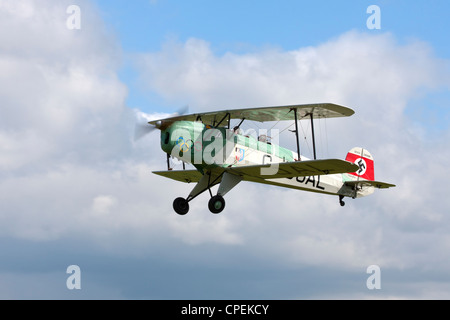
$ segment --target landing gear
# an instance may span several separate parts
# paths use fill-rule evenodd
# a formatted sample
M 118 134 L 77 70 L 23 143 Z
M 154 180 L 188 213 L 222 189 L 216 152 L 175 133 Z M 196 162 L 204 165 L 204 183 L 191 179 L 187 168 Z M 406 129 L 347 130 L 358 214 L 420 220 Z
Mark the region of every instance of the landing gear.
M 189 209 L 189 204 L 187 200 L 183 198 L 179 197 L 180 198 L 176 198 L 173 203 L 173 208 L 177 214 L 182 215 L 184 215 L 188 213 Z
M 345 202 L 343 200 L 344 196 L 339 196 L 339 202 L 341 207 L 345 206 Z
M 217 214 L 223 211 L 225 207 L 225 201 L 223 197 L 243 179 L 242 177 L 225 172 L 220 172 L 222 173 L 208 171 L 202 176 L 186 199 L 180 197 L 174 200 L 173 205 L 174 210 L 180 215 L 184 215 L 188 213 L 189 209 L 189 202 L 204 192 L 208 191 L 211 197 L 208 203 L 208 208 L 212 213 Z M 217 193 L 214 197 L 211 188 L 220 183 Z
M 211 212 L 215 214 L 222 212 L 225 206 L 225 201 L 223 197 L 219 195 L 216 195 L 211 198 L 208 203 L 208 207 Z

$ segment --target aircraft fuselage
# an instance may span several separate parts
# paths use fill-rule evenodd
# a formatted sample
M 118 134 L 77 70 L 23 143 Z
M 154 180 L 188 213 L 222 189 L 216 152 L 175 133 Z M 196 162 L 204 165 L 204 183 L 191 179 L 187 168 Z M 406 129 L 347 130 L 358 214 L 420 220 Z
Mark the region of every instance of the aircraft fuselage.
M 252 135 L 243 135 L 233 130 L 222 127 L 218 128 L 212 128 L 200 122 L 186 121 L 178 121 L 161 131 L 161 147 L 164 152 L 186 163 L 192 164 L 195 168 L 203 174 L 209 169 L 217 167 L 228 167 L 270 164 L 276 168 L 277 163 L 309 160 L 293 151 L 267 141 L 261 141 Z M 343 183 L 352 178 L 347 174 L 331 174 L 327 175 L 287 178 L 263 179 L 255 178 L 254 182 L 260 182 L 273 185 L 325 194 L 338 195 L 356 198 L 367 195 L 373 192 L 373 188 L 366 188 L 362 190 L 354 190 Z

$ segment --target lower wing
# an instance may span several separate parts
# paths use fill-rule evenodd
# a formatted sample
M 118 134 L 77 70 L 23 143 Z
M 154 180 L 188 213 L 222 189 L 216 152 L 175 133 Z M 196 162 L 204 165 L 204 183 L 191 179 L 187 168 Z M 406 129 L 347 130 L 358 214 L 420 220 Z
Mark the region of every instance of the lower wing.
M 354 172 L 360 168 L 355 164 L 344 160 L 334 159 L 326 159 L 324 160 L 313 160 L 293 162 L 274 163 L 258 165 L 226 167 L 217 167 L 210 169 L 215 175 L 219 175 L 225 172 L 240 176 L 245 180 L 252 181 L 258 179 L 295 178 L 293 177 L 312 176 Z M 178 170 L 176 171 L 171 170 L 167 171 L 154 171 L 155 174 L 178 181 L 187 183 L 200 181 L 202 174 L 196 170 Z

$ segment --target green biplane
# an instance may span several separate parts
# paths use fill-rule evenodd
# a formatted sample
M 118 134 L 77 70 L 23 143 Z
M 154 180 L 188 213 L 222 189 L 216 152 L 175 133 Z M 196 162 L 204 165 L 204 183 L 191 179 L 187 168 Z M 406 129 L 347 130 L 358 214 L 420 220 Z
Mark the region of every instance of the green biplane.
M 352 109 L 335 104 L 325 103 L 323 104 L 314 104 L 238 109 L 171 116 L 167 118 L 146 123 L 148 130 L 159 129 L 161 133 L 161 148 L 167 155 L 167 170 L 152 172 L 158 175 L 185 183 L 195 183 L 194 187 L 187 197 L 176 198 L 172 204 L 176 213 L 184 216 L 189 210 L 189 202 L 207 190 L 211 196 L 208 205 L 210 211 L 216 214 L 222 212 L 225 207 L 224 196 L 242 181 L 248 181 L 307 191 L 338 196 L 340 205 L 344 206 L 344 197 L 359 198 L 373 193 L 375 188 L 381 189 L 393 187 L 396 185 L 374 180 L 374 160 L 367 150 L 357 147 L 349 151 L 345 160 L 335 159 L 317 159 L 315 142 L 314 119 L 348 117 L 355 113 Z M 240 128 L 244 121 L 270 122 L 294 121 L 297 151 L 293 151 L 272 143 L 264 133 L 257 137 L 243 134 Z M 310 121 L 312 137 L 313 159 L 309 159 L 301 155 L 298 121 Z M 183 170 L 172 170 L 169 161 L 170 156 L 183 161 Z M 184 164 L 192 164 L 195 169 L 186 169 Z M 212 186 L 219 185 L 216 193 L 212 193 Z M 230 126 L 233 119 L 237 124 Z

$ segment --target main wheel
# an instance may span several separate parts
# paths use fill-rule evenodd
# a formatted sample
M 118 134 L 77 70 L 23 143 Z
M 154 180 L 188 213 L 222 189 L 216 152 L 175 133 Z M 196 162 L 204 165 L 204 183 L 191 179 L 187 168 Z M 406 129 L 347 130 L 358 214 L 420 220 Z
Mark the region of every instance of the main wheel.
M 184 215 L 188 213 L 189 209 L 189 204 L 187 200 L 183 198 L 179 197 L 180 198 L 176 198 L 173 203 L 173 208 L 177 214 L 182 215 Z
M 225 201 L 223 197 L 219 195 L 216 195 L 211 198 L 208 203 L 208 207 L 211 212 L 215 214 L 222 212 L 225 206 Z

